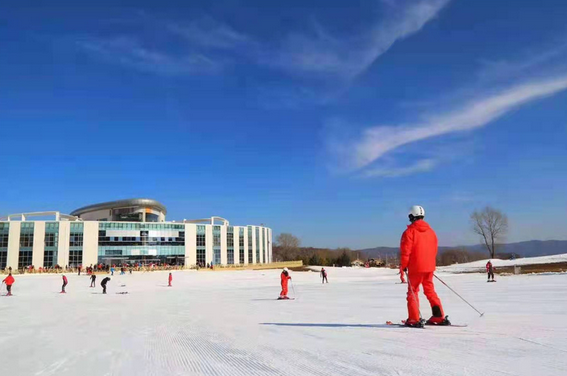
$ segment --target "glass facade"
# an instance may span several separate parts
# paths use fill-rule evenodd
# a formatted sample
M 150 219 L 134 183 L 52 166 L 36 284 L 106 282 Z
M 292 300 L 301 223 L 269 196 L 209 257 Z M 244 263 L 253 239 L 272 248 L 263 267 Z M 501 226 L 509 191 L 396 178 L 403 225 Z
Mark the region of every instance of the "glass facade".
M 252 231 L 252 227 L 250 226 L 248 226 L 248 263 L 251 264 L 253 263 L 253 246 Z
M 227 264 L 234 264 L 234 230 L 233 226 L 228 226 L 227 231 Z
M 244 228 L 240 227 L 242 228 L 239 228 L 239 260 L 240 264 L 244 264 L 245 262 L 245 257 L 244 238 Z
M 9 223 L 0 223 L 0 270 L 4 270 L 6 268 L 7 264 L 7 252 L 8 248 L 9 230 Z
M 259 233 L 260 235 L 259 229 L 257 226 L 255 231 L 256 235 L 256 257 L 257 263 L 261 263 L 260 256 L 260 238 Z
M 58 244 L 59 232 L 59 222 L 47 222 L 45 225 L 44 252 L 43 263 L 43 268 L 50 268 L 54 267 L 57 263 Z
M 84 227 L 83 223 L 71 223 L 70 226 L 69 251 L 69 266 L 73 268 L 82 265 L 83 251 L 83 247 Z
M 20 232 L 20 242 L 18 262 L 18 268 L 24 268 L 28 266 L 32 265 L 32 261 L 34 229 L 34 222 L 22 222 Z
M 213 226 L 213 263 L 218 266 L 221 262 L 221 227 L 219 226 Z
M 118 264 L 126 262 L 161 262 L 171 264 L 178 263 L 184 263 L 185 249 L 185 228 L 184 224 L 163 223 L 99 222 L 99 240 L 98 255 L 99 263 L 110 264 Z
M 206 262 L 206 226 L 201 225 L 197 225 L 196 246 L 196 255 L 197 265 L 204 266 Z

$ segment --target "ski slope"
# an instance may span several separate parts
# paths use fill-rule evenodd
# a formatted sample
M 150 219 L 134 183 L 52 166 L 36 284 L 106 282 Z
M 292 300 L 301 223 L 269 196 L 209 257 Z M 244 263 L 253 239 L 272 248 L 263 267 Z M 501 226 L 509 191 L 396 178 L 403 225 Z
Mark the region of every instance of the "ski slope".
M 567 375 L 567 328 L 565 321 L 567 306 L 567 275 L 526 275 L 502 277 L 495 283 L 486 283 L 484 274 L 438 274 L 449 284 L 486 314 L 481 318 L 441 284 L 436 284 L 447 313 L 454 323 L 468 323 L 466 328 L 445 327 L 420 329 L 403 328 L 384 325 L 387 320 L 396 321 L 405 318 L 405 285 L 398 284 L 397 270 L 350 268 L 327 268 L 330 283 L 322 286 L 317 272 L 292 272 L 297 299 L 293 301 L 276 301 L 279 291 L 279 271 L 234 271 L 230 272 L 182 271 L 174 272 L 173 288 L 166 287 L 168 273 L 159 272 L 114 276 L 108 286 L 108 295 L 102 295 L 100 286 L 90 289 L 88 276 L 69 275 L 68 294 L 59 294 L 62 276 L 50 275 L 15 276 L 14 297 L 0 297 L 0 366 L 3 374 L 12 376 L 189 375 L 435 375 Z M 423 314 L 429 316 L 429 310 L 421 297 Z

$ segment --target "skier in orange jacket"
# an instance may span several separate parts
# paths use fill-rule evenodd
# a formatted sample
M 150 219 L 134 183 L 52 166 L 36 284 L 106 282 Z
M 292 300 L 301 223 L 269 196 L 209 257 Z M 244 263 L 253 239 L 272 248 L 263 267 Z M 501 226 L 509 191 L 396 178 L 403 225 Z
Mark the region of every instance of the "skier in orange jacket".
M 291 276 L 289 276 L 289 272 L 287 267 L 285 267 L 282 272 L 281 275 L 281 282 L 282 290 L 278 299 L 289 299 L 288 295 L 287 297 L 288 291 L 288 281 L 291 280 Z
M 6 284 L 7 292 L 6 296 L 12 296 L 11 290 L 12 286 L 15 281 L 15 280 L 11 273 L 9 273 L 9 274 L 2 282 Z
M 441 302 L 435 291 L 433 281 L 433 276 L 436 266 L 436 257 L 438 249 L 438 242 L 436 234 L 430 226 L 424 221 L 425 211 L 422 206 L 414 206 L 410 209 L 409 218 L 411 223 L 403 234 L 401 240 L 401 256 L 400 273 L 408 272 L 408 291 L 407 296 L 408 318 L 406 321 L 406 326 L 422 326 L 423 322 L 420 316 L 418 295 L 419 291 L 419 286 L 423 285 L 424 293 L 429 301 L 432 311 L 432 317 L 424 323 L 432 325 L 450 325 L 444 313 Z
M 169 273 L 168 282 L 168 287 L 172 287 L 172 273 Z

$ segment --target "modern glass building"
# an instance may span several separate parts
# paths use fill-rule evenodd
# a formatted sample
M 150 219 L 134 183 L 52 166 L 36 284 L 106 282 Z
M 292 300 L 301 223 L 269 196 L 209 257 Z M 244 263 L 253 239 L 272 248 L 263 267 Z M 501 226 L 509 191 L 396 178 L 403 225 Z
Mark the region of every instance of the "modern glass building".
M 263 226 L 231 226 L 227 220 L 219 217 L 166 223 L 165 217 L 167 212 L 165 206 L 155 200 L 145 199 L 130 199 L 91 205 L 78 209 L 67 215 L 55 212 L 22 213 L 0 218 L 0 269 L 11 268 L 39 267 L 48 268 L 58 265 L 62 267 L 90 266 L 96 264 L 148 263 L 156 262 L 189 266 L 210 263 L 217 265 L 259 264 L 271 262 L 272 256 L 271 242 L 272 230 Z M 40 217 L 52 217 L 54 220 L 32 220 Z

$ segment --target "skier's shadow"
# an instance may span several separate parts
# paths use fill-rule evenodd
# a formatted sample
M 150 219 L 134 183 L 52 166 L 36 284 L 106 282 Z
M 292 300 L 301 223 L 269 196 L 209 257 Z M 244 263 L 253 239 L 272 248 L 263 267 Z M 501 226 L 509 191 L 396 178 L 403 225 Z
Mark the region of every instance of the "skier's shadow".
M 260 325 L 274 326 L 297 327 L 312 327 L 335 328 L 347 327 L 356 328 L 395 328 L 399 327 L 398 325 L 378 324 L 349 324 L 327 323 L 260 323 Z

